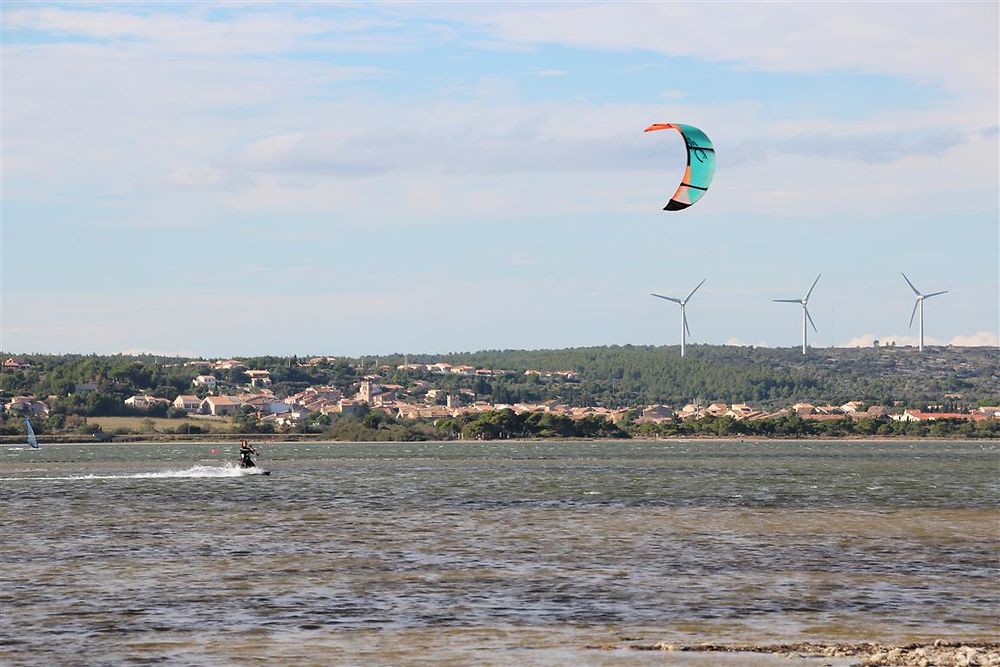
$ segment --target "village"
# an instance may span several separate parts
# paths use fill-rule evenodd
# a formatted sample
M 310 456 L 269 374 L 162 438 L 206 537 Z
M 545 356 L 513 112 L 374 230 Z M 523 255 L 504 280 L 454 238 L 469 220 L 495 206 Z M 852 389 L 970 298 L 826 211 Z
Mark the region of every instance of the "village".
M 689 403 L 679 407 L 661 404 L 622 407 L 576 406 L 554 399 L 533 403 L 493 403 L 478 399 L 470 388 L 445 391 L 422 379 L 415 379 L 407 386 L 387 382 L 380 372 L 367 373 L 344 388 L 326 385 L 313 386 L 288 396 L 278 396 L 272 389 L 271 371 L 249 368 L 234 358 L 210 361 L 212 372 L 196 374 L 190 381 L 191 393 L 182 393 L 173 398 L 139 393 L 123 401 L 132 414 L 158 413 L 195 418 L 249 416 L 280 431 L 303 426 L 312 415 L 359 417 L 375 411 L 393 420 L 432 421 L 510 409 L 517 414 L 543 413 L 572 419 L 597 418 L 615 424 L 627 419 L 634 425 L 674 423 L 720 417 L 750 422 L 794 415 L 812 421 L 875 419 L 908 422 L 947 420 L 977 421 L 1000 418 L 1000 406 L 980 407 L 962 412 L 941 411 L 942 406 L 926 406 L 922 410 L 892 406 L 868 405 L 855 399 L 839 405 L 798 402 L 778 410 L 759 410 L 746 403 Z M 515 375 L 519 372 L 437 362 L 426 364 L 401 364 L 395 370 L 425 375 L 490 378 Z M 3 404 L 6 416 L 48 416 L 53 397 L 15 396 Z M 528 369 L 522 374 L 573 382 L 577 374 L 571 371 L 547 371 Z M 14 356 L 3 363 L 6 370 L 23 370 L 30 364 Z M 97 383 L 79 383 L 74 389 L 81 394 L 98 390 Z M 316 357 L 302 363 L 307 366 L 335 360 L 331 357 Z M 220 379 L 233 376 L 234 372 L 246 379 L 241 385 Z M 203 366 L 206 362 L 186 362 L 192 366 Z M 950 394 L 945 399 L 961 398 Z

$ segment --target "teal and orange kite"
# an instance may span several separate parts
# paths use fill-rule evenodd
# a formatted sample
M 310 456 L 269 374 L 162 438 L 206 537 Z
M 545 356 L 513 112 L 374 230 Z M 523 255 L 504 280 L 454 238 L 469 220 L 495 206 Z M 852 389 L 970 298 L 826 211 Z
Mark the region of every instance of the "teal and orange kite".
M 715 167 L 715 152 L 711 141 L 703 131 L 691 125 L 664 123 L 655 123 L 643 130 L 646 132 L 669 129 L 676 130 L 684 139 L 687 149 L 687 166 L 682 180 L 676 191 L 663 210 L 670 211 L 683 210 L 698 201 L 706 192 L 711 182 Z

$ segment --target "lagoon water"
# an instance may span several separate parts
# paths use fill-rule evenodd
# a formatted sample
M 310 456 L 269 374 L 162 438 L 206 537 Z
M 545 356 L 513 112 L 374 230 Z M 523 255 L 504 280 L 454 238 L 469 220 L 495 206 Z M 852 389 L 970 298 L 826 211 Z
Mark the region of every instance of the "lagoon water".
M 323 665 L 330 664 L 536 665 L 795 664 L 777 656 L 700 655 L 629 650 L 630 643 L 906 642 L 945 639 L 990 640 L 1000 635 L 1000 442 L 691 441 L 439 443 L 276 443 L 259 446 L 270 477 L 240 474 L 233 445 L 180 443 L 75 445 L 0 449 L 0 662 L 5 666 L 47 664 Z

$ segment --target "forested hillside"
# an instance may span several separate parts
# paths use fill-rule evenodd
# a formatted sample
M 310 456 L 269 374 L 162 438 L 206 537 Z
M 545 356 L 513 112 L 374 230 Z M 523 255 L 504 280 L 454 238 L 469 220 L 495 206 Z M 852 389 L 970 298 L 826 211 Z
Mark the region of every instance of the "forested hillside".
M 885 405 L 964 407 L 1000 403 L 1000 355 L 995 348 L 932 347 L 919 354 L 914 348 L 813 348 L 805 358 L 797 348 L 781 349 L 699 345 L 689 346 L 686 358 L 679 357 L 677 347 L 625 346 L 550 350 L 497 350 L 441 355 L 389 355 L 359 359 L 342 358 L 305 366 L 305 357 L 262 357 L 242 359 L 247 367 L 270 370 L 274 390 L 279 396 L 294 393 L 312 385 L 329 384 L 347 391 L 366 375 L 410 389 L 418 379 L 423 391 L 432 386 L 451 392 L 462 390 L 480 400 L 505 403 L 556 399 L 575 405 L 633 406 L 660 403 L 678 406 L 695 401 L 747 402 L 760 409 L 781 408 L 798 401 L 839 404 L 852 399 Z M 214 371 L 209 361 L 146 356 L 16 355 L 31 365 L 28 369 L 0 372 L 0 398 L 25 395 L 61 397 L 68 411 L 83 414 L 116 414 L 115 405 L 139 391 L 172 399 L 180 393 L 190 393 L 192 377 L 213 372 L 222 385 L 237 386 L 247 382 L 242 370 Z M 444 362 L 510 372 L 476 376 L 398 370 L 404 364 Z M 526 371 L 571 371 L 575 377 L 525 375 Z M 80 383 L 95 383 L 98 390 L 85 393 L 75 390 Z
M 581 381 L 576 388 L 562 388 L 576 402 L 612 405 L 634 405 L 660 402 L 677 405 L 696 400 L 706 401 L 747 402 L 763 408 L 786 406 L 791 400 L 836 403 L 856 399 L 890 406 L 895 400 L 914 406 L 945 401 L 946 394 L 961 394 L 963 403 L 1000 403 L 1000 355 L 996 348 L 968 348 L 932 347 L 919 354 L 914 348 L 835 348 L 813 349 L 804 357 L 798 348 L 781 349 L 700 345 L 690 345 L 684 358 L 678 356 L 678 347 L 621 346 L 529 351 L 511 350 L 486 351 L 438 356 L 408 356 L 411 362 L 438 361 L 482 367 L 508 369 L 568 370 L 578 373 Z

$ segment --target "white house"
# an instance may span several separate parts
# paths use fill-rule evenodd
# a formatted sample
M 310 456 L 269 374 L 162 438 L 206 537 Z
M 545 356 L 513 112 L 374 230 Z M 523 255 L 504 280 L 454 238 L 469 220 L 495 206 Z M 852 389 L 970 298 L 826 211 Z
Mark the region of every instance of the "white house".
M 199 375 L 192 381 L 192 385 L 198 387 L 205 387 L 213 391 L 217 385 L 217 381 L 215 377 L 211 375 Z
M 174 407 L 176 407 L 190 413 L 199 411 L 202 401 L 203 400 L 193 395 L 179 395 L 173 402 Z
M 256 387 L 263 387 L 270 386 L 272 382 L 269 371 L 265 370 L 254 369 L 243 371 L 250 379 L 251 386 Z
M 13 398 L 6 406 L 6 410 L 8 414 L 21 415 L 40 415 L 38 414 L 48 415 L 49 411 L 49 407 L 45 402 L 37 400 L 31 396 L 18 396 Z
M 219 396 L 208 396 L 202 402 L 200 408 L 200 413 L 218 416 L 232 415 L 239 413 L 241 409 L 240 402 L 229 396 L 221 395 Z
M 141 395 L 134 395 L 124 401 L 124 404 L 135 409 L 146 411 L 159 404 L 170 405 L 170 401 L 165 398 L 155 397 L 139 394 Z

